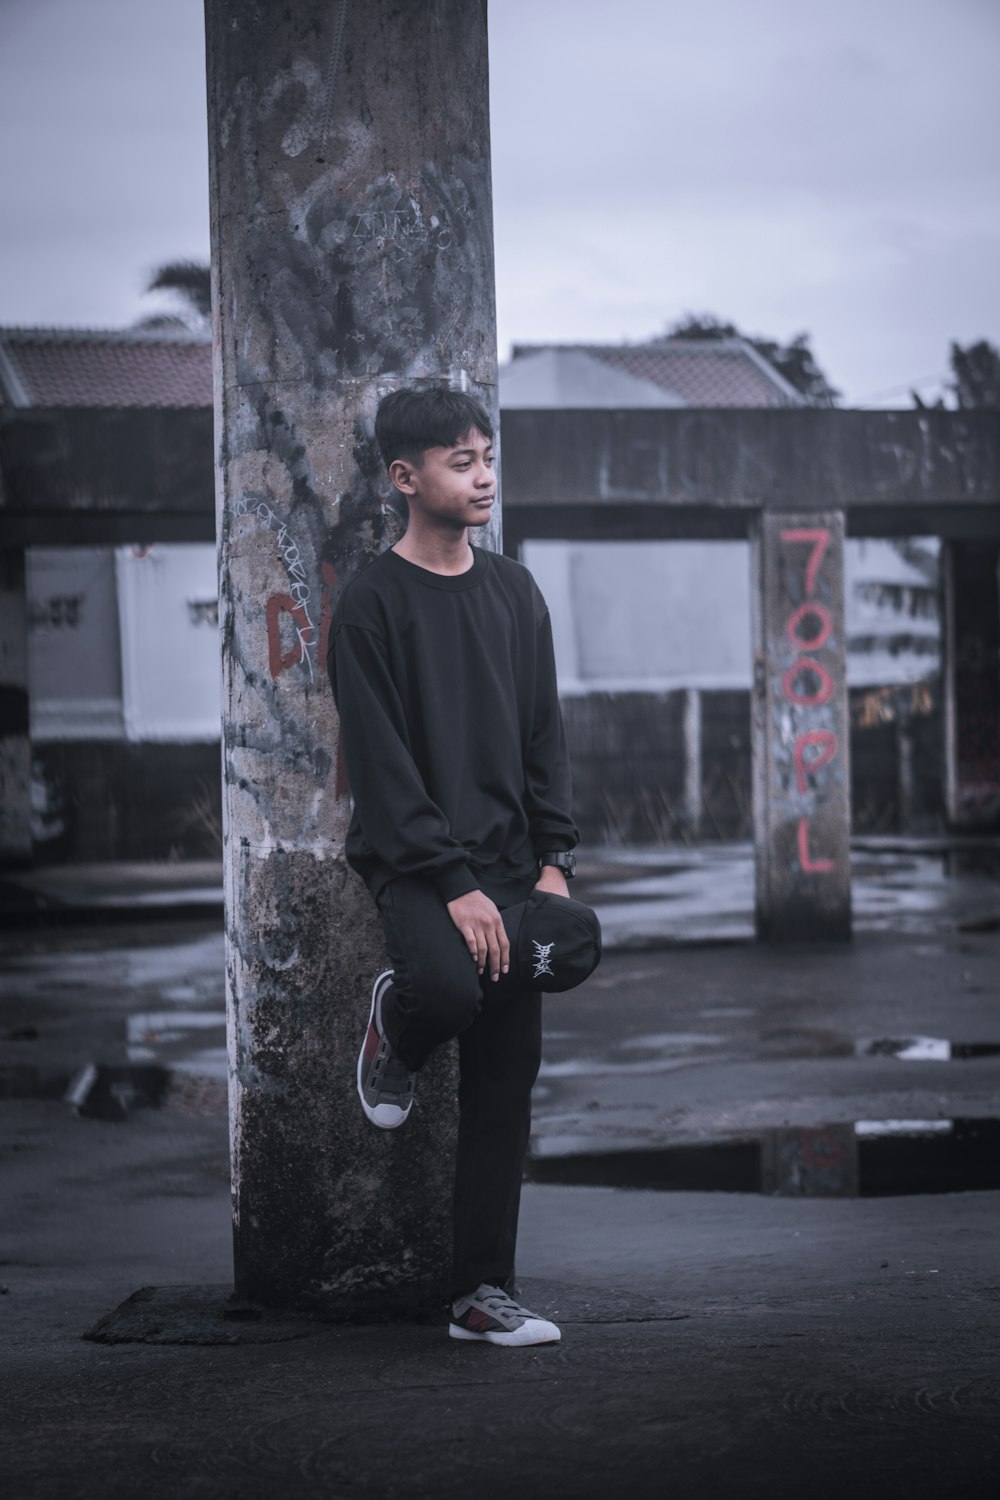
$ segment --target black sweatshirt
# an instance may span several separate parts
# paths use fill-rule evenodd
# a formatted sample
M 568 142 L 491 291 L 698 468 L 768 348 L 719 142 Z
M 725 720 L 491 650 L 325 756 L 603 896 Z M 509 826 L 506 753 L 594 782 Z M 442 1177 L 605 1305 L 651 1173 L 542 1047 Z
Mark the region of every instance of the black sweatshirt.
M 329 662 L 330 677 L 341 718 L 342 743 L 354 805 L 345 856 L 375 896 L 395 876 L 415 875 L 432 879 L 445 902 L 481 887 L 496 901 L 513 892 L 534 872 L 539 854 L 572 849 L 579 838 L 571 816 L 569 766 L 557 693 L 550 621 L 545 603 L 529 572 L 517 562 L 475 547 L 473 568 L 459 576 L 438 575 L 389 552 L 383 553 L 343 591 L 333 616 Z

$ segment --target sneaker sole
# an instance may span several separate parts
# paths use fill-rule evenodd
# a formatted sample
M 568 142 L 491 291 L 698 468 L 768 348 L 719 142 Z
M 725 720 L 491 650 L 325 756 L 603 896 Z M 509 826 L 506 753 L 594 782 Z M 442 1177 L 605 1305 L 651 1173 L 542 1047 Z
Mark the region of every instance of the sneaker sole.
M 377 976 L 373 986 L 369 1021 L 366 1029 L 365 1040 L 359 1053 L 356 1071 L 356 1088 L 363 1111 L 370 1122 L 377 1128 L 384 1130 L 398 1129 L 406 1120 L 412 1107 L 412 1100 L 405 1111 L 393 1105 L 369 1105 L 364 1096 L 362 1077 L 365 1064 L 365 1047 L 370 1029 L 376 1030 L 375 1019 L 379 988 L 383 980 L 393 972 L 388 970 Z M 380 1110 L 384 1112 L 380 1118 Z
M 518 1329 L 506 1332 L 497 1330 L 479 1333 L 466 1329 L 455 1323 L 449 1324 L 449 1336 L 457 1340 L 477 1342 L 484 1342 L 507 1347 L 520 1347 L 558 1343 L 561 1339 L 561 1332 L 554 1324 L 540 1320 L 528 1320 Z

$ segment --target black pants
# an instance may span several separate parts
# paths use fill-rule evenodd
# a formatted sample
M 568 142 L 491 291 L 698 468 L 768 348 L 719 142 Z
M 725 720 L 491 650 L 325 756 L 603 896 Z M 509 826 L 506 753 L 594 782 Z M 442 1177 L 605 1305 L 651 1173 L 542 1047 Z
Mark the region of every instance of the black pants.
M 504 1287 L 512 1280 L 523 1167 L 529 1140 L 531 1093 L 541 1059 L 541 994 L 522 988 L 507 974 L 496 983 L 478 970 L 441 897 L 430 882 L 403 876 L 388 884 L 378 898 L 394 980 L 382 1004 L 383 1030 L 393 1050 L 411 1069 L 419 1069 L 436 1046 L 459 1037 L 459 1121 L 454 1200 L 454 1297 L 474 1290 L 482 1283 Z M 535 883 L 531 879 L 510 902 L 526 899 Z

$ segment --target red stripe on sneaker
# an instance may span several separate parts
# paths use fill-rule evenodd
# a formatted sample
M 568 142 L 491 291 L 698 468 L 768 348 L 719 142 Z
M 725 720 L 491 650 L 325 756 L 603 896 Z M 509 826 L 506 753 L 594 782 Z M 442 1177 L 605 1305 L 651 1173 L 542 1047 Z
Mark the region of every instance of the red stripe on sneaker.
M 480 1309 L 471 1308 L 466 1319 L 466 1327 L 473 1332 L 482 1332 L 494 1327 L 501 1327 L 490 1315 Z

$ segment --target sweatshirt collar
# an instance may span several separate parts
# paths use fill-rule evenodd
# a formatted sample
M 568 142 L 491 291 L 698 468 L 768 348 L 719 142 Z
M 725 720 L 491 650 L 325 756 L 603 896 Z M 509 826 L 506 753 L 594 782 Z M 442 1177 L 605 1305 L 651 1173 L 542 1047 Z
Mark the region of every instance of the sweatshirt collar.
M 429 587 L 447 591 L 462 591 L 476 586 L 481 583 L 489 568 L 488 552 L 481 547 L 472 545 L 473 563 L 471 568 L 459 575 L 443 575 L 424 568 L 405 559 L 390 549 L 383 555 L 389 559 L 390 565 L 405 571 L 416 581 Z

